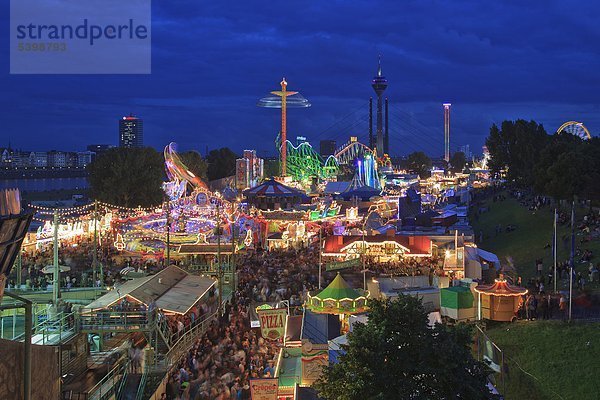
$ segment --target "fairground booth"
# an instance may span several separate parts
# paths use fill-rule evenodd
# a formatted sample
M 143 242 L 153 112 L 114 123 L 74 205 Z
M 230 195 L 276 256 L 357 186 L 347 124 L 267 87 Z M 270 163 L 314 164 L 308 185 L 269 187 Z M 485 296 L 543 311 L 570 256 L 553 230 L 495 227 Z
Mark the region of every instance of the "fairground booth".
M 440 289 L 441 306 L 440 311 L 442 317 L 445 317 L 457 322 L 461 322 L 474 321 L 476 317 L 476 304 L 472 289 L 465 284 Z
M 449 249 L 445 252 L 444 263 L 444 271 L 450 275 L 457 279 L 468 278 L 491 282 L 496 278 L 501 266 L 499 259 L 495 254 L 484 250 L 471 243 L 460 243 L 465 240 L 459 238 L 459 244 L 453 249 Z
M 398 261 L 404 257 L 430 257 L 432 254 L 432 242 L 430 238 L 426 236 L 417 236 L 397 235 L 394 229 L 388 229 L 385 234 L 381 234 L 365 236 L 361 235 L 338 235 L 328 236 L 324 241 L 322 257 L 324 257 L 336 260 L 344 260 L 352 258 L 356 258 L 363 254 L 377 262 L 383 262 Z
M 479 294 L 479 319 L 483 318 L 496 321 L 512 321 L 516 319 L 516 315 L 522 300 L 522 296 L 528 293 L 528 289 L 521 287 L 512 285 L 506 281 L 501 274 L 492 285 L 479 285 L 475 287 L 475 291 Z
M 283 339 L 283 344 L 278 357 L 275 373 L 278 384 L 278 390 L 277 395 L 279 400 L 289 400 L 316 399 L 314 390 L 309 387 L 320 377 L 324 366 L 328 364 L 331 352 L 330 344 L 333 339 L 339 338 L 349 330 L 349 318 L 357 314 L 365 313 L 368 309 L 367 305 L 369 294 L 351 288 L 339 273 L 332 282 L 324 289 L 318 293 L 310 294 L 305 306 L 305 312 L 301 315 L 288 317 L 285 326 L 285 333 L 278 333 L 278 329 L 281 325 L 277 316 L 284 310 L 265 305 L 254 307 L 260 319 L 261 329 L 264 337 L 272 340 L 282 335 Z
M 338 273 L 332 282 L 324 289 L 320 292 L 313 295 L 309 292 L 306 304 L 306 309 L 314 313 L 323 314 L 337 315 L 342 323 L 341 328 L 341 334 L 348 332 L 349 328 L 348 320 L 350 315 L 361 314 L 368 311 L 368 299 L 370 296 L 368 291 L 364 292 L 351 288 L 339 273 Z
M 157 330 L 168 349 L 180 334 L 214 312 L 217 306 L 215 291 L 216 280 L 208 277 L 193 275 L 175 266 L 170 266 L 156 274 L 130 280 L 115 288 L 83 308 L 78 320 L 80 331 L 92 334 L 92 340 L 99 340 L 98 347 L 102 347 L 102 337 L 104 333 L 115 332 L 145 332 L 148 336 Z
M 261 335 L 265 340 L 278 342 L 281 346 L 273 378 L 252 379 L 250 383 L 252 398 L 263 399 L 296 400 L 311 397 L 303 397 L 299 394 L 305 392 L 300 389 L 304 387 L 310 391 L 309 386 L 317 379 L 323 366 L 327 364 L 327 346 L 323 351 L 322 346 L 316 345 L 314 346 L 307 340 L 301 338 L 304 321 L 304 315 L 288 315 L 287 305 L 282 302 L 278 303 L 261 303 L 251 302 L 250 307 L 250 324 L 252 328 L 260 328 Z

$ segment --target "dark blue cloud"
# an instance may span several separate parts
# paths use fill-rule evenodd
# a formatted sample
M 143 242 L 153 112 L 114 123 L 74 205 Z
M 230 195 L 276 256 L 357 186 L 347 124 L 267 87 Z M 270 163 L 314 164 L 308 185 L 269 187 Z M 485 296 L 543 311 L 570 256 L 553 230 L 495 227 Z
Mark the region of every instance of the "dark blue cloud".
M 392 153 L 400 154 L 423 149 L 436 156 L 443 152 L 442 102 L 452 102 L 452 147 L 469 143 L 476 152 L 482 145 L 491 124 L 510 118 L 534 118 L 553 131 L 565 120 L 583 120 L 593 133 L 600 131 L 598 104 L 600 56 L 597 52 L 600 28 L 595 20 L 600 8 L 595 2 L 527 1 L 476 2 L 470 1 L 396 1 L 221 2 L 153 1 L 153 39 L 152 74 L 147 76 L 21 76 L 8 74 L 8 6 L 4 3 L 0 18 L 3 27 L 0 43 L 0 116 L 2 133 L 1 140 L 26 149 L 83 149 L 88 143 L 117 143 L 117 118 L 131 112 L 144 118 L 146 143 L 158 148 L 173 140 L 183 149 L 229 146 L 235 149 L 256 148 L 262 152 L 274 153 L 273 141 L 279 126 L 277 111 L 256 108 L 256 99 L 277 88 L 282 76 L 287 78 L 290 90 L 299 89 L 313 104 L 313 108 L 289 112 L 289 132 L 316 140 L 330 138 L 343 141 L 350 135 L 367 136 L 367 100 L 373 93 L 369 81 L 375 72 L 377 55 L 383 53 L 383 68 L 390 85 L 386 93 L 391 103 Z

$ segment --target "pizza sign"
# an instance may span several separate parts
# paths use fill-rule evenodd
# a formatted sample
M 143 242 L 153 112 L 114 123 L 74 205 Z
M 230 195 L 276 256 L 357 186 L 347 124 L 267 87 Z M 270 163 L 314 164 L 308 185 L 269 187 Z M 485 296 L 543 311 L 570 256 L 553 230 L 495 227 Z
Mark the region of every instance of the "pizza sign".
M 268 309 L 257 309 L 257 313 L 259 317 L 262 337 L 271 340 L 276 340 L 284 337 L 285 331 L 285 326 L 287 311 L 285 308 L 272 308 Z

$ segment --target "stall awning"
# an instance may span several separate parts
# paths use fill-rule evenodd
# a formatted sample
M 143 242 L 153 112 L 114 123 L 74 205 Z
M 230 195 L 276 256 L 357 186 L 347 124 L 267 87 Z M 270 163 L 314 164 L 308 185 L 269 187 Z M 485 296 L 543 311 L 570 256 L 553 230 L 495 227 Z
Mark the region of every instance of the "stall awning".
M 477 251 L 478 256 L 484 261 L 492 265 L 497 271 L 501 269 L 501 264 L 499 259 L 495 254 L 478 248 Z M 488 268 L 483 268 L 486 269 Z
M 153 300 L 157 307 L 163 311 L 184 314 L 202 298 L 216 283 L 214 279 L 190 274 L 175 266 L 170 266 L 156 274 L 131 280 L 115 288 L 88 305 L 84 309 L 94 310 L 105 309 L 128 296 L 148 306 Z

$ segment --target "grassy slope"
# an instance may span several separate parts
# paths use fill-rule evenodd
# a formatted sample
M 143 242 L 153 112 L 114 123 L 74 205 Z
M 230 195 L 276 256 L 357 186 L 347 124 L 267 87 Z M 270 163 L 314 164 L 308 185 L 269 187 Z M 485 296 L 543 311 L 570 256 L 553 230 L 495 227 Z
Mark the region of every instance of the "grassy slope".
M 517 362 L 523 369 L 536 377 L 539 382 L 519 371 L 517 367 L 509 363 L 510 369 L 507 385 L 507 399 L 595 399 L 600 398 L 600 384 L 597 375 L 600 370 L 600 323 L 567 325 L 560 322 L 550 322 L 540 321 L 530 322 L 522 321 L 514 324 L 504 324 L 487 332 L 491 338 L 504 350 L 506 355 Z M 511 257 L 518 274 L 525 279 L 535 274 L 535 260 L 543 257 L 545 272 L 553 264 L 552 251 L 543 247 L 552 241 L 553 209 L 547 208 L 533 213 L 513 199 L 509 198 L 501 202 L 494 202 L 490 199 L 485 203 L 491 207 L 491 211 L 481 214 L 478 221 L 470 218 L 478 238 L 480 230 L 484 231 L 484 240 L 480 247 L 496 253 L 504 265 L 507 257 Z M 558 255 L 559 262 L 568 259 L 570 250 L 564 247 L 562 240 L 563 235 L 570 235 L 570 226 L 559 226 Z M 595 264 L 600 261 L 600 242 L 596 241 L 580 246 L 593 251 Z M 495 225 L 500 224 L 505 228 L 508 223 L 517 225 L 517 229 L 512 232 L 495 235 Z M 587 271 L 587 264 L 576 264 L 578 271 Z M 580 209 L 577 214 L 582 215 L 585 210 Z M 561 286 L 566 287 L 566 280 Z M 579 237 L 575 240 L 579 243 Z
M 570 325 L 556 321 L 547 322 L 543 321 L 528 322 L 524 321 L 488 330 L 488 335 L 504 350 L 507 355 L 518 363 L 523 369 L 537 378 L 539 382 L 520 372 L 514 363 L 510 366 L 507 382 L 507 400 L 515 398 L 564 399 L 582 400 L 587 399 L 598 399 L 600 395 L 600 382 L 597 375 L 600 370 L 600 324 L 596 323 Z M 510 393 L 520 393 L 520 396 L 511 396 Z
M 547 207 L 534 213 L 512 198 L 499 202 L 494 202 L 490 199 L 485 204 L 490 206 L 490 211 L 481 213 L 478 220 L 471 219 L 477 239 L 481 230 L 484 234 L 484 241 L 479 246 L 483 249 L 496 253 L 504 266 L 507 262 L 507 257 L 511 257 L 517 272 L 525 279 L 535 274 L 535 259 L 543 258 L 545 274 L 553 263 L 552 248 L 543 249 L 545 245 L 552 242 L 553 216 L 553 209 Z M 570 235 L 570 227 L 559 225 L 558 234 L 558 262 L 568 259 L 570 250 L 564 246 L 562 239 L 563 235 Z M 600 241 L 595 241 L 583 244 L 582 248 L 591 249 L 594 255 L 593 263 L 600 261 Z M 505 228 L 508 223 L 518 226 L 516 230 L 509 233 L 505 232 Z M 578 270 L 587 272 L 588 264 L 576 264 Z M 495 228 L 500 223 L 504 231 L 496 237 Z M 578 210 L 578 214 L 583 215 L 583 210 Z

